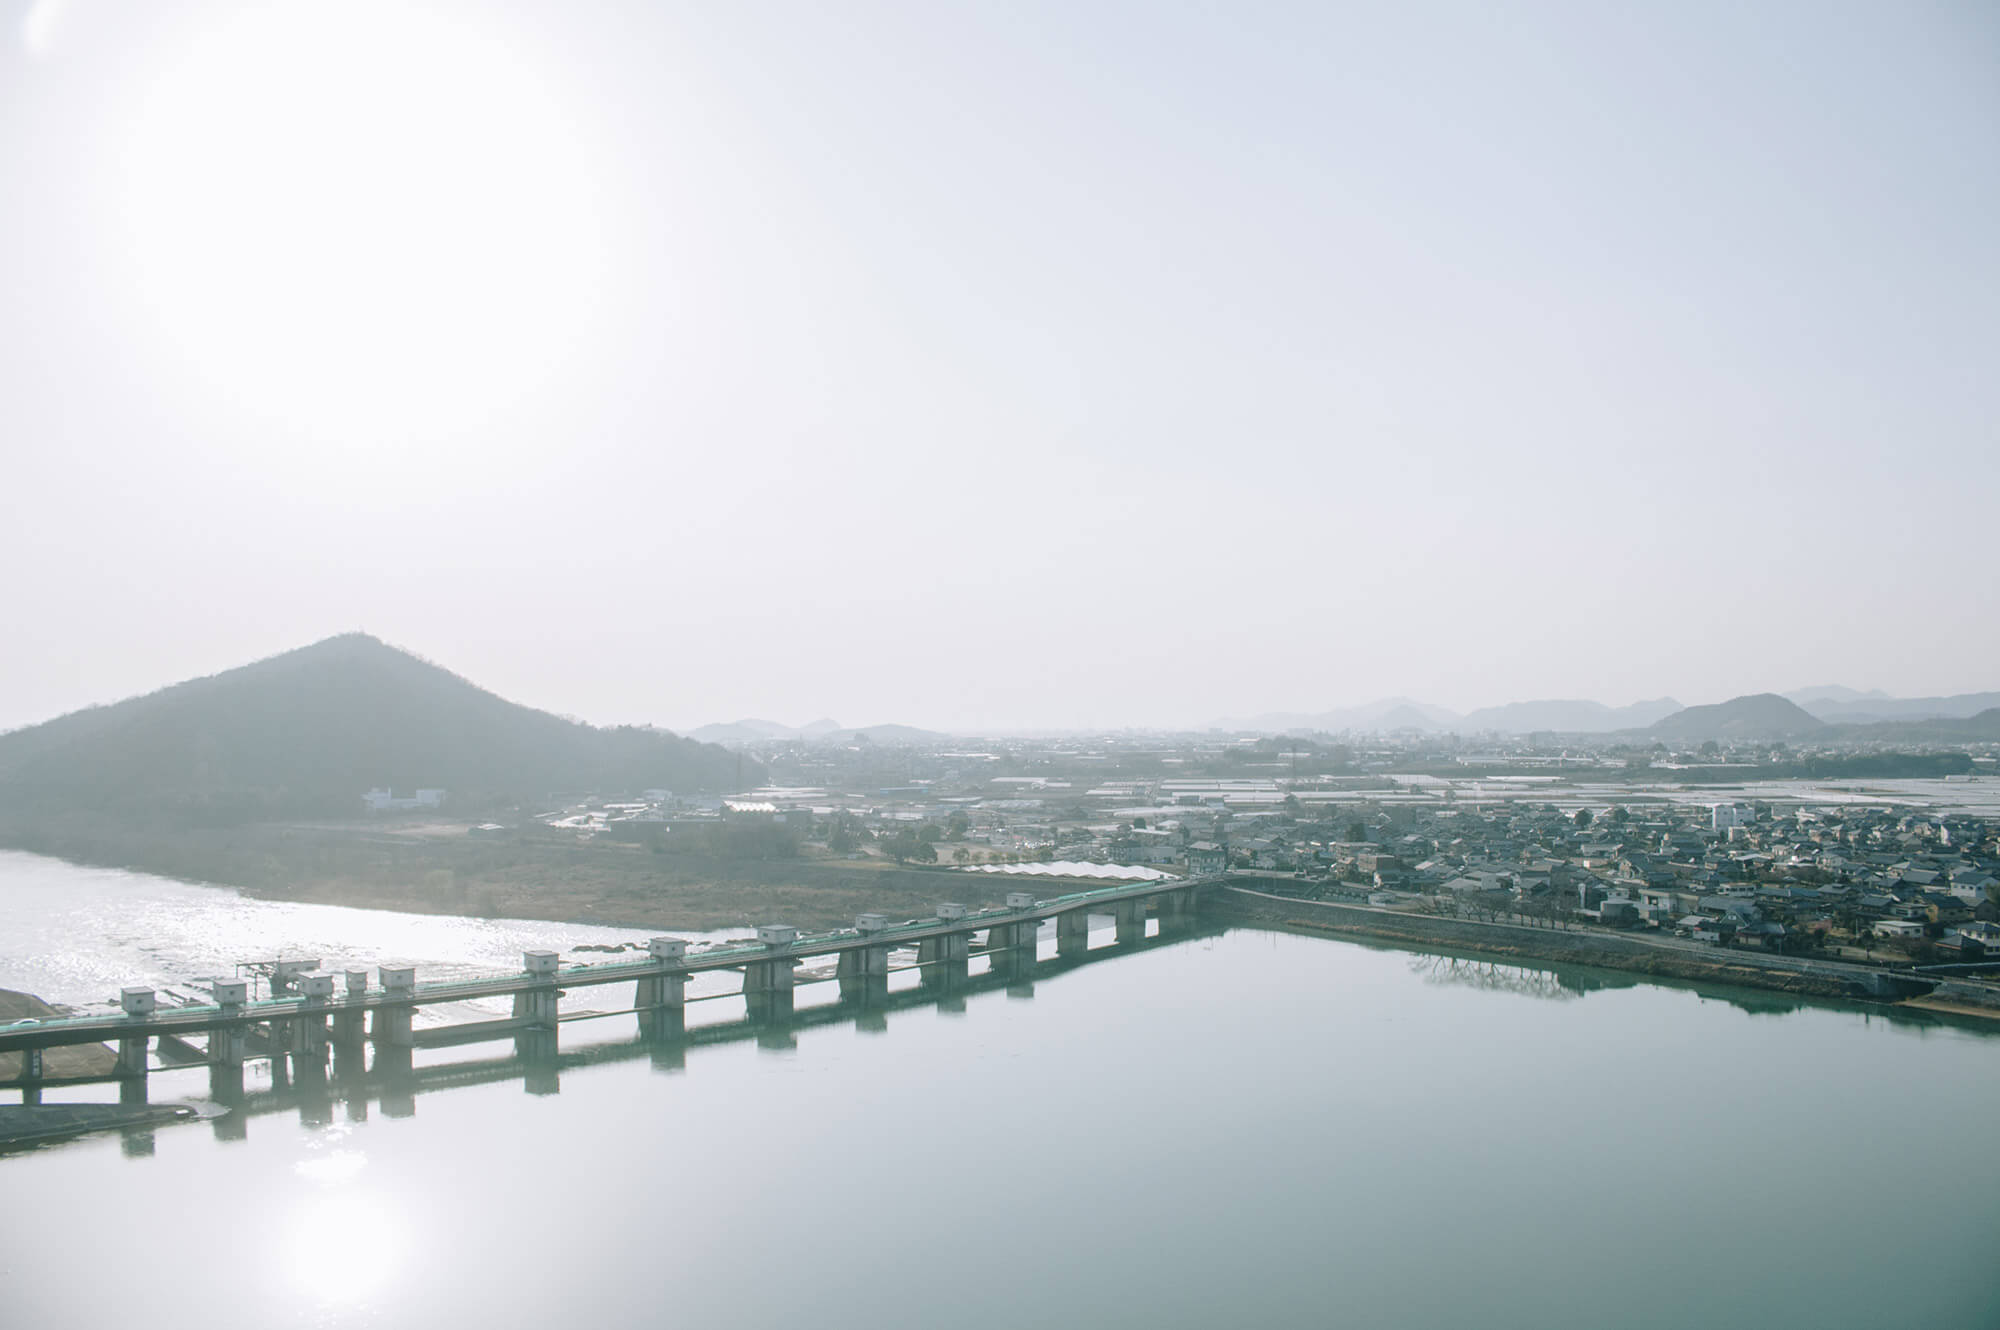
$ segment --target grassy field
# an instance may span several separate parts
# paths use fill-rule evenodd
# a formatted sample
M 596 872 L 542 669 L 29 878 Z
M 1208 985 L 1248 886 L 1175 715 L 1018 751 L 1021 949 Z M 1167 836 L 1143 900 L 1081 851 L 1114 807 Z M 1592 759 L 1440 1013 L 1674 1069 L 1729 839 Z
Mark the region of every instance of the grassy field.
M 0 828 L 0 844 L 81 862 L 136 869 L 189 880 L 236 886 L 263 898 L 374 907 L 424 913 L 511 917 L 696 930 L 781 921 L 811 930 L 850 923 L 857 912 L 876 911 L 898 918 L 928 915 L 941 900 L 958 900 L 974 906 L 996 903 L 1017 886 L 1004 876 L 899 867 L 884 859 L 831 857 L 811 846 L 795 857 L 748 858 L 598 839 L 588 841 L 537 826 L 493 836 L 472 836 L 463 823 L 386 821 L 260 824 L 223 828 L 148 828 L 78 821 L 62 827 L 39 826 L 29 835 Z

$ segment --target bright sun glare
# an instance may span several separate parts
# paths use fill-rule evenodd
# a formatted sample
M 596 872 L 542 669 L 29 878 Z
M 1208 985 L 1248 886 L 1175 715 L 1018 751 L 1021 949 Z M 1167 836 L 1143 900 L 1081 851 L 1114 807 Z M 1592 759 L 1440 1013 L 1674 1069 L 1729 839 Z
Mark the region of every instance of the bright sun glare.
M 207 394 L 341 458 L 377 459 L 414 446 L 464 459 L 486 424 L 558 379 L 591 317 L 605 266 L 595 179 L 549 78 L 502 31 L 415 8 L 364 2 L 250 7 L 194 37 L 141 96 L 122 163 L 121 202 L 134 287 L 164 344 Z

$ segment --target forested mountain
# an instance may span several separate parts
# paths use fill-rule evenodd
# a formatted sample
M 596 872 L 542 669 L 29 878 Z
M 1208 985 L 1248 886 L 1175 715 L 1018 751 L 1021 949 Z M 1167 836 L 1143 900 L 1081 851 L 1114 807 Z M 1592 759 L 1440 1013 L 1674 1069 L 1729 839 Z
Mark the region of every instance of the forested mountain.
M 650 788 L 721 791 L 762 780 L 762 768 L 714 746 L 641 727 L 597 728 L 509 702 L 446 670 L 363 634 L 347 634 L 246 666 L 0 736 L 0 812 L 50 809 L 230 820 L 279 815 L 341 815 L 361 812 L 363 791 L 376 787 L 444 787 L 454 808 L 472 808 L 503 800 L 537 802 L 556 792 L 621 792 Z

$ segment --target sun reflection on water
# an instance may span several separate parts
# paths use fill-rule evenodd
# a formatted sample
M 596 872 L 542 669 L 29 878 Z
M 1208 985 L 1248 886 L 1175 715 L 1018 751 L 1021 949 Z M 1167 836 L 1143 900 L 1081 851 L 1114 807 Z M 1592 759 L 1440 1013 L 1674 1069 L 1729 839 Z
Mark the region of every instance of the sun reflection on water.
M 295 1164 L 293 1172 L 310 1185 L 296 1191 L 283 1234 L 282 1259 L 291 1286 L 324 1306 L 354 1306 L 374 1298 L 391 1282 L 407 1250 L 405 1224 L 388 1195 L 365 1180 L 367 1155 L 353 1149 L 335 1149 Z

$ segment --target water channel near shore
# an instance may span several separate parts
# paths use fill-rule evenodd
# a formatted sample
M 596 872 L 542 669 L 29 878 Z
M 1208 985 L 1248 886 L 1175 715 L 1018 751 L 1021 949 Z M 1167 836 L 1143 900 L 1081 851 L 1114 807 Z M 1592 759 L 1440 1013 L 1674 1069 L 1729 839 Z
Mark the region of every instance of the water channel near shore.
M 1999 1322 L 2000 1165 L 1986 1131 L 2000 1096 L 2000 1038 L 1972 1029 L 1752 993 L 1656 985 L 1598 971 L 1506 965 L 1257 929 L 1202 932 L 934 1003 L 913 994 L 860 1020 L 823 1012 L 751 1037 L 665 1049 L 641 1043 L 630 1016 L 565 1025 L 559 1068 L 514 1065 L 509 1045 L 421 1051 L 414 1089 L 255 1087 L 256 1109 L 132 1136 L 94 1136 L 0 1158 L 0 1239 L 9 1325 L 200 1327 L 249 1315 L 301 1325 L 393 1327 L 543 1324 L 916 1325 L 1578 1327 L 1989 1327 Z M 344 962 L 503 968 L 526 946 L 617 945 L 622 931 L 272 904 L 162 880 L 0 855 L 0 985 L 67 1002 L 108 997 L 123 982 L 175 983 L 278 948 Z M 154 1074 L 154 1101 L 204 1093 L 197 1069 Z

